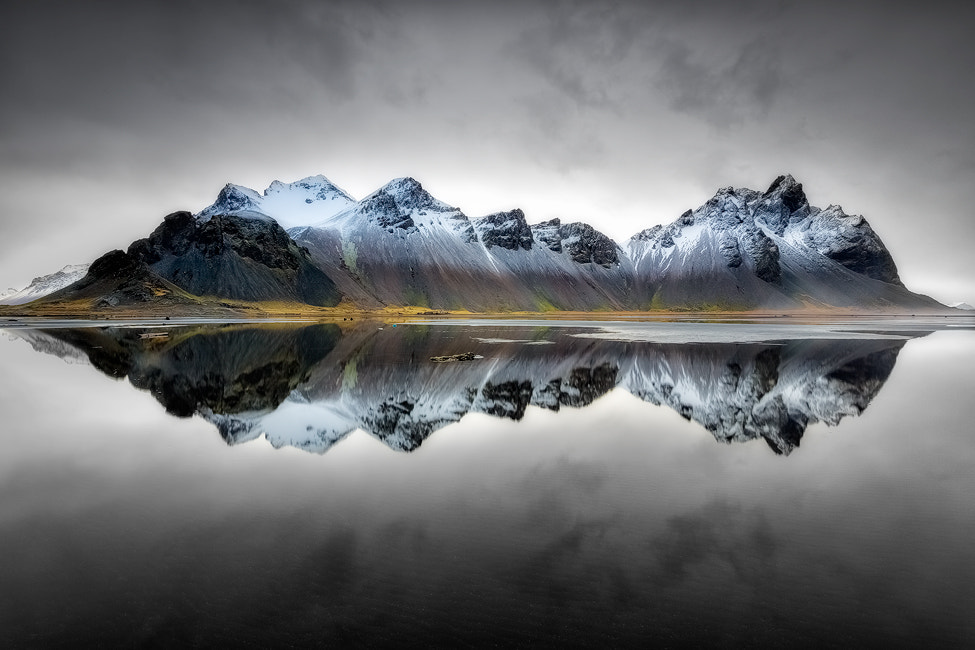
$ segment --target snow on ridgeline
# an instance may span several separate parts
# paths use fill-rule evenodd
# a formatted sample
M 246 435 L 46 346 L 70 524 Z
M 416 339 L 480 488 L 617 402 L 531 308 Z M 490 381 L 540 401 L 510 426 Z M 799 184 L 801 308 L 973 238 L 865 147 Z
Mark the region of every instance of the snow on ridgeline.
M 420 183 L 411 177 L 401 177 L 390 181 L 358 202 L 354 202 L 342 210 L 326 216 L 316 222 L 303 224 L 317 228 L 332 227 L 343 229 L 353 228 L 366 221 L 387 230 L 390 234 L 415 233 L 420 226 L 429 227 L 447 226 L 449 231 L 457 232 L 465 237 L 472 237 L 473 233 L 467 217 L 462 211 L 437 199 L 424 189 Z
M 18 305 L 27 303 L 64 288 L 85 276 L 90 264 L 80 264 L 78 265 L 69 265 L 54 273 L 36 278 L 25 288 L 19 291 L 11 290 L 0 295 L 0 305 Z
M 764 193 L 746 188 L 722 188 L 704 204 L 668 224 L 645 229 L 621 245 L 585 223 L 562 223 L 558 218 L 529 226 L 523 211 L 516 209 L 473 218 L 432 196 L 412 177 L 397 178 L 358 201 L 320 174 L 289 183 L 274 181 L 262 192 L 227 183 L 213 204 L 194 215 L 198 226 L 218 215 L 279 224 L 348 299 L 360 305 L 417 304 L 437 308 L 467 308 L 476 311 L 574 309 L 790 309 L 813 307 L 944 309 L 936 300 L 910 292 L 901 281 L 890 252 L 862 216 L 846 214 L 839 206 L 812 207 L 801 186 L 791 175 L 778 176 Z M 29 288 L 0 297 L 0 304 L 23 304 L 57 290 L 82 277 L 87 268 L 78 266 L 35 280 Z
M 270 216 L 285 229 L 317 223 L 357 205 L 355 199 L 322 175 L 307 177 L 291 183 L 285 183 L 276 180 L 261 194 L 249 188 L 228 183 L 220 192 L 215 202 L 197 214 L 198 218 L 205 219 L 218 214 L 226 214 L 249 217 Z

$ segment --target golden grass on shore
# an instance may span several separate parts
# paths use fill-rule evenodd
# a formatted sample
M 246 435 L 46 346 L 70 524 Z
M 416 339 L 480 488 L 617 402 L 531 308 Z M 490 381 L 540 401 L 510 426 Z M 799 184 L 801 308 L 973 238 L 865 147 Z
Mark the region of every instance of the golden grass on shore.
M 351 318 L 468 318 L 572 320 L 602 321 L 609 320 L 684 320 L 689 319 L 724 320 L 817 317 L 908 317 L 921 314 L 815 307 L 794 310 L 774 311 L 767 310 L 731 311 L 654 310 L 650 311 L 514 311 L 474 312 L 467 310 L 448 310 L 409 305 L 389 305 L 379 309 L 366 309 L 344 300 L 335 307 L 320 307 L 294 302 L 249 302 L 204 297 L 175 304 L 145 303 L 112 307 L 95 307 L 92 300 L 79 300 L 10 306 L 0 306 L 0 318 L 7 320 L 31 319 L 128 320 L 172 318 L 280 319 L 325 320 Z

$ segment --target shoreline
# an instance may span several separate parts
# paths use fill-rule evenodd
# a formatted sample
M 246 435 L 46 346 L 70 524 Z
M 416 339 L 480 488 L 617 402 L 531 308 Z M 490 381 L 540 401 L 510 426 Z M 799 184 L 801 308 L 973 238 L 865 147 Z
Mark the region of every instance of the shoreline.
M 133 313 L 127 310 L 109 314 L 102 312 L 90 314 L 0 314 L 0 329 L 25 327 L 155 327 L 219 324 L 262 325 L 301 323 L 337 323 L 351 326 L 363 322 L 376 322 L 414 324 L 444 322 L 517 322 L 533 321 L 604 323 L 616 322 L 635 323 L 678 323 L 745 324 L 751 322 L 766 324 L 799 324 L 811 321 L 826 323 L 845 320 L 869 322 L 884 321 L 948 322 L 975 325 L 975 312 L 943 313 L 913 313 L 811 310 L 784 312 L 759 311 L 747 312 L 601 312 L 461 312 L 435 313 L 422 309 L 407 308 L 376 311 L 344 311 L 340 313 L 310 313 L 306 312 L 254 314 L 243 313 L 154 315 Z

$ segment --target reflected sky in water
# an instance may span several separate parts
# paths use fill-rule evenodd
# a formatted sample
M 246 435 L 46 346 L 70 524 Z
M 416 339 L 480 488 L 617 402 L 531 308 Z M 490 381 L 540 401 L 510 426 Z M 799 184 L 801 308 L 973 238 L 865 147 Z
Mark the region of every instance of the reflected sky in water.
M 275 366 L 298 381 L 258 381 L 263 398 L 228 389 L 206 402 L 209 416 L 173 417 L 171 396 L 152 391 L 151 368 L 175 368 L 173 355 L 140 356 L 142 391 L 84 364 L 37 352 L 22 340 L 0 339 L 0 406 L 4 415 L 0 468 L 0 630 L 14 643 L 206 644 L 218 640 L 247 646 L 318 640 L 417 645 L 430 639 L 463 644 L 485 639 L 567 645 L 634 642 L 809 645 L 973 643 L 975 631 L 968 615 L 975 602 L 975 517 L 969 504 L 975 483 L 975 449 L 967 401 L 975 376 L 975 337 L 968 331 L 850 342 L 815 341 L 685 349 L 629 341 L 568 343 L 557 337 L 479 331 L 475 337 L 511 340 L 555 339 L 547 345 L 477 342 L 463 329 L 414 332 L 376 331 L 346 330 L 305 357 L 277 351 Z M 266 419 L 277 399 L 308 405 L 319 397 L 361 419 L 358 406 L 381 403 L 383 380 L 386 391 L 440 387 L 447 397 L 478 389 L 457 422 L 445 422 L 409 452 L 357 427 L 320 455 L 255 439 L 230 446 L 214 425 L 213 404 L 233 402 L 234 418 Z M 809 419 L 798 447 L 782 456 L 763 438 L 720 444 L 696 401 L 689 421 L 676 403 L 646 401 L 632 382 L 665 365 L 687 397 L 692 385 L 731 404 L 761 387 L 793 406 L 812 393 L 845 405 L 869 394 L 862 414 L 844 417 L 834 428 Z M 563 394 L 572 394 L 572 370 L 616 363 L 616 382 L 601 387 L 586 406 L 538 404 L 553 378 Z M 484 409 L 484 387 L 530 381 L 529 401 L 519 420 Z M 484 360 L 397 374 L 439 352 L 449 353 L 476 346 Z M 238 390 L 255 363 L 223 351 L 216 360 Z M 347 358 L 358 349 L 355 387 L 350 387 Z M 496 374 L 477 375 L 493 359 Z

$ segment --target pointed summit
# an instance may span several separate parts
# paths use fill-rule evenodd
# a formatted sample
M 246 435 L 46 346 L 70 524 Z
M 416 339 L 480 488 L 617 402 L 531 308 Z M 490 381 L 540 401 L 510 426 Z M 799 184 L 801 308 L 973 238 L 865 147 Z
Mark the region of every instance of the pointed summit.
M 455 211 L 455 208 L 433 197 L 418 181 L 411 177 L 404 177 L 394 179 L 376 191 L 373 195 L 385 194 L 391 197 L 402 211 L 408 212 L 429 210 L 438 212 Z
M 757 221 L 767 227 L 778 236 L 783 236 L 787 227 L 797 224 L 808 217 L 813 209 L 810 205 L 803 190 L 802 184 L 797 182 L 790 174 L 778 176 L 761 196 L 754 209 L 754 216 Z
M 423 190 L 422 184 L 412 177 L 400 177 L 391 180 L 380 189 L 393 193 L 400 191 L 409 192 Z
M 355 201 L 349 194 L 334 184 L 324 175 L 319 174 L 301 179 L 287 184 L 277 180 L 273 181 L 264 192 L 264 197 L 271 197 L 282 194 L 301 195 L 296 198 L 307 203 L 340 199 L 350 202 Z
M 781 200 L 790 213 L 795 212 L 805 205 L 808 206 L 808 201 L 803 191 L 802 184 L 797 182 L 791 174 L 779 175 L 772 183 L 763 195 L 764 198 Z
M 220 192 L 215 203 L 200 213 L 200 216 L 208 217 L 217 214 L 229 214 L 244 210 L 255 210 L 259 204 L 261 197 L 253 190 L 227 182 Z
M 292 185 L 323 186 L 336 187 L 329 179 L 322 174 L 316 174 L 298 180 L 293 182 Z

